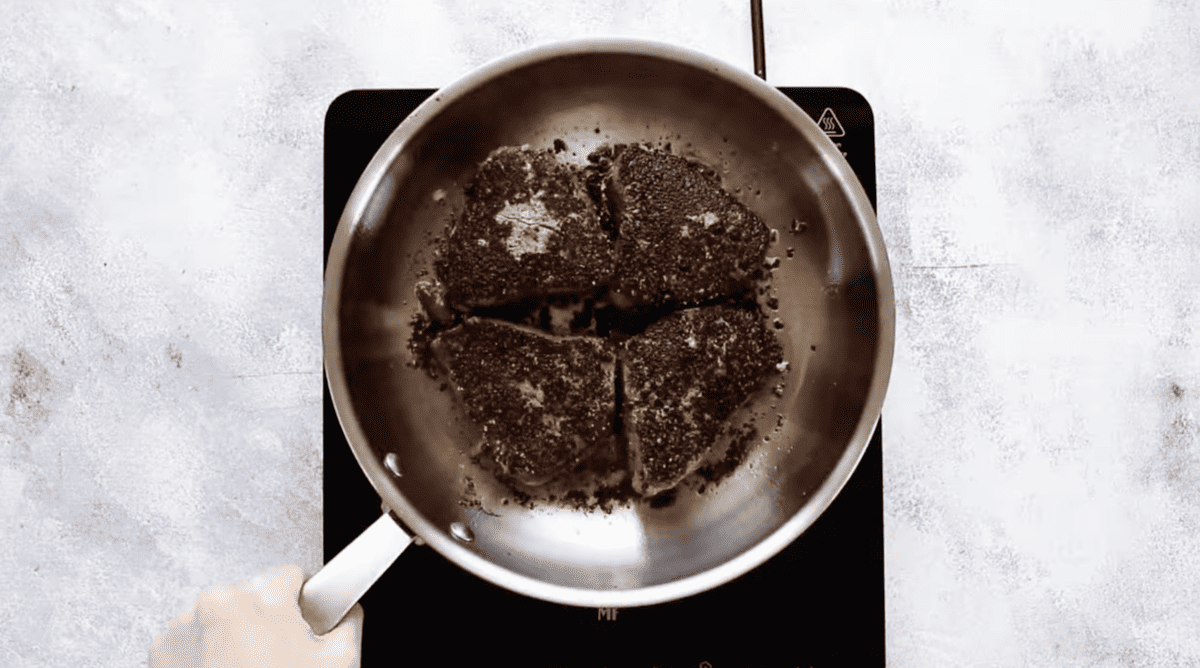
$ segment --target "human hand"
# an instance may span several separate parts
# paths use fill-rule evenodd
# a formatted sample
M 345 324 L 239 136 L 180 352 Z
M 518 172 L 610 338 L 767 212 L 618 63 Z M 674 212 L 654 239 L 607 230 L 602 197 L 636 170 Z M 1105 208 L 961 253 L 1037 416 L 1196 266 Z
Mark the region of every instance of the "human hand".
M 191 609 L 171 622 L 166 632 L 155 638 L 149 656 L 149 668 L 356 668 L 360 667 L 363 612 L 361 606 L 356 604 L 336 627 L 323 636 L 316 636 L 301 614 L 297 600 L 304 580 L 299 566 L 285 566 L 253 578 L 250 582 L 225 585 L 205 590 Z

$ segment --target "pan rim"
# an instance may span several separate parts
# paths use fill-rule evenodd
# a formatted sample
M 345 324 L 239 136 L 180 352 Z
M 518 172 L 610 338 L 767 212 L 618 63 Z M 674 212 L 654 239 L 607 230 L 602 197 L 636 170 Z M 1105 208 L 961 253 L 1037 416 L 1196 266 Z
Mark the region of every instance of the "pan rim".
M 894 294 L 891 271 L 875 212 L 853 171 L 830 140 L 804 112 L 770 84 L 737 67 L 695 51 L 667 43 L 629 38 L 592 38 L 545 44 L 499 58 L 474 70 L 430 96 L 392 132 L 365 169 L 340 216 L 325 269 L 322 324 L 325 372 L 338 421 L 360 467 L 378 494 L 407 527 L 446 558 L 479 577 L 520 594 L 555 603 L 587 607 L 638 607 L 680 599 L 720 586 L 761 565 L 789 545 L 814 523 L 841 491 L 857 467 L 878 424 L 893 364 L 895 328 Z M 817 148 L 824 164 L 844 192 L 856 218 L 860 221 L 877 290 L 879 332 L 874 372 L 859 421 L 841 458 L 809 502 L 765 538 L 718 566 L 674 581 L 630 589 L 596 590 L 553 584 L 509 570 L 486 559 L 457 543 L 448 533 L 426 520 L 390 480 L 381 462 L 373 456 L 364 431 L 349 403 L 349 386 L 344 370 L 338 319 L 343 277 L 354 229 L 359 226 L 395 160 L 411 137 L 442 109 L 488 81 L 545 60 L 596 54 L 629 55 L 661 59 L 706 71 L 750 93 L 794 125 Z

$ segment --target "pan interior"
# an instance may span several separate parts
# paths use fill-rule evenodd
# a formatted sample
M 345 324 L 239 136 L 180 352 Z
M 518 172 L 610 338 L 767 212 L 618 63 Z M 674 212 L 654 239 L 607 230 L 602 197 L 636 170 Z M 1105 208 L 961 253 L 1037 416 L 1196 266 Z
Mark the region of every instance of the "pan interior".
M 577 590 L 636 591 L 714 572 L 786 527 L 798 534 L 841 486 L 867 442 L 860 425 L 878 417 L 865 414 L 885 343 L 880 326 L 880 290 L 890 291 L 890 282 L 880 282 L 868 245 L 870 222 L 857 218 L 853 193 L 797 122 L 725 76 L 688 64 L 638 53 L 577 53 L 533 62 L 435 97 L 392 136 L 364 177 L 341 222 L 334 248 L 345 257 L 338 292 L 332 295 L 337 345 L 346 392 L 335 392 L 339 416 L 358 457 L 386 503 L 442 554 L 498 583 L 530 594 L 529 581 Z M 686 489 L 667 507 L 651 508 L 644 504 L 591 513 L 549 506 L 530 509 L 499 502 L 493 482 L 466 459 L 466 426 L 459 421 L 448 390 L 409 364 L 410 321 L 420 308 L 413 287 L 431 270 L 431 242 L 461 207 L 463 185 L 489 151 L 506 144 L 550 148 L 556 139 L 565 142 L 570 158 L 581 162 L 600 144 L 626 142 L 670 143 L 674 152 L 696 158 L 719 171 L 726 187 L 779 232 L 767 255 L 781 258 L 773 279 L 785 356 L 790 365 L 782 391 L 758 422 L 758 443 L 737 472 L 701 494 Z M 456 521 L 470 527 L 473 542 L 455 541 L 448 530 Z M 469 476 L 483 507 L 460 503 Z M 387 474 L 378 462 L 393 452 L 401 475 Z

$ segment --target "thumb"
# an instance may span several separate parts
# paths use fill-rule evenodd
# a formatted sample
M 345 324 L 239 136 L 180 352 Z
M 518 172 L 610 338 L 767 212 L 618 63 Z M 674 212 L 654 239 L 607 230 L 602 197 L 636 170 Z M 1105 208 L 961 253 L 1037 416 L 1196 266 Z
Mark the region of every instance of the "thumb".
M 348 666 L 359 666 L 361 658 L 362 633 L 364 618 L 364 611 L 361 604 L 356 603 L 347 613 L 340 623 L 326 634 L 318 638 L 321 646 L 321 653 L 324 658 L 331 661 L 333 665 Z
M 258 592 L 264 603 L 272 607 L 284 608 L 295 607 L 303 581 L 303 571 L 298 565 L 287 565 L 269 571 L 252 579 L 251 584 Z

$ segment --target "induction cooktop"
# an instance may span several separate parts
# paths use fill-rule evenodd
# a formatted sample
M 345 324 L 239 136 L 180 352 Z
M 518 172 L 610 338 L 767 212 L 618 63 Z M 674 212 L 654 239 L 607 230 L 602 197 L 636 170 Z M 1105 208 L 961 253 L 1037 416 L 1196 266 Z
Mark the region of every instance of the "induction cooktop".
M 363 649 L 365 668 L 423 664 L 557 666 L 682 666 L 720 668 L 727 666 L 863 666 L 884 664 L 884 592 L 882 428 L 879 424 L 853 477 L 823 515 L 791 545 L 756 569 L 716 589 L 670 603 L 627 609 L 578 608 L 543 602 L 499 588 L 455 566 L 428 546 L 410 546 L 361 600 L 365 613 Z M 326 114 L 324 152 L 324 241 L 326 261 L 338 219 L 360 174 L 383 141 L 433 89 L 353 90 L 334 99 Z M 324 559 L 328 561 L 380 516 L 380 500 L 358 465 L 340 427 L 326 385 L 324 395 Z M 860 94 L 846 88 L 780 88 L 838 145 L 875 206 L 874 124 L 870 106 Z

